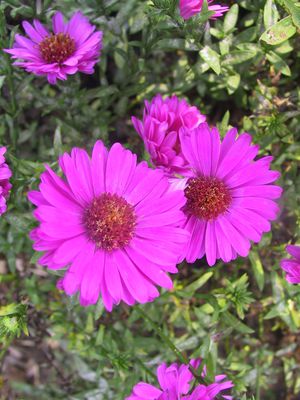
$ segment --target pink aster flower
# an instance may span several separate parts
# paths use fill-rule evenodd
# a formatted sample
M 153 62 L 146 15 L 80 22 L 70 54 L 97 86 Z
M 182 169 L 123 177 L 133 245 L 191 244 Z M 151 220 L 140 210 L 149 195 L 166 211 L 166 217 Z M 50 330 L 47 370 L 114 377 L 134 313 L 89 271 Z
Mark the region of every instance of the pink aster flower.
M 185 230 L 179 227 L 185 219 L 181 209 L 185 202 L 182 191 L 172 192 L 168 180 L 161 171 L 150 169 L 145 162 L 137 164 L 136 157 L 132 152 L 123 148 L 118 142 L 108 151 L 100 140 L 94 146 L 91 159 L 85 150 L 74 148 L 69 156 L 66 152 L 58 159 L 65 178 L 61 178 L 46 165 L 46 170 L 41 176 L 39 191 L 30 191 L 29 200 L 37 206 L 34 215 L 40 223 L 31 233 L 35 250 L 46 252 L 38 262 L 52 269 L 68 268 L 58 286 L 71 296 L 80 290 L 80 303 L 84 306 L 96 303 L 100 294 L 107 310 L 111 311 L 114 305 L 122 300 L 129 305 L 151 301 L 159 295 L 156 285 L 169 289 L 172 289 L 172 281 L 167 274 L 177 272 L 176 264 L 182 260 L 178 255 L 182 253 L 189 236 Z
M 5 163 L 5 159 L 4 155 L 6 151 L 6 147 L 0 147 L 0 215 L 6 212 L 7 207 L 6 204 L 6 200 L 8 196 L 10 190 L 12 186 L 9 182 L 9 179 L 12 175 L 11 171 L 7 164 Z
M 222 375 L 216 376 L 214 383 L 209 385 L 200 384 L 195 387 L 193 384 L 195 381 L 194 377 L 190 370 L 188 365 L 179 365 L 175 363 L 171 364 L 169 367 L 164 363 L 158 367 L 157 372 L 158 381 L 160 388 L 157 387 L 144 382 L 140 382 L 134 386 L 132 394 L 125 400 L 212 400 L 223 391 L 233 387 L 232 381 L 224 381 L 227 375 Z M 198 368 L 201 362 L 200 360 L 191 360 L 190 364 L 194 369 Z M 223 396 L 223 398 L 228 400 L 233 398 L 230 396 Z M 205 377 L 205 367 L 202 376 Z M 194 386 L 194 389 L 191 394 L 190 392 Z
M 269 169 L 272 158 L 268 156 L 254 161 L 259 149 L 257 145 L 251 145 L 251 136 L 245 133 L 236 138 L 238 130 L 234 129 L 229 130 L 222 142 L 218 130 L 214 128 L 210 129 L 207 124 L 202 124 L 190 133 L 190 137 L 186 137 L 181 143 L 183 154 L 190 164 L 193 175 L 187 178 L 174 180 L 173 186 L 184 190 L 187 202 L 184 208 L 187 218 L 185 227 L 191 233 L 191 237 L 186 256 L 187 261 L 191 263 L 205 255 L 209 265 L 213 266 L 218 258 L 226 262 L 235 259 L 238 255 L 247 256 L 251 246 L 250 241 L 258 243 L 263 233 L 271 230 L 270 221 L 276 219 L 279 209 L 274 200 L 280 198 L 282 191 L 281 187 L 269 184 L 279 179 L 280 173 Z
M 180 0 L 179 3 L 180 14 L 182 18 L 186 20 L 197 14 L 201 12 L 203 4 L 203 0 Z M 213 11 L 215 13 L 209 18 L 212 19 L 216 19 L 223 16 L 224 13 L 228 11 L 229 7 L 225 6 L 222 6 L 218 4 L 211 4 L 216 0 L 208 0 L 208 9 L 209 11 Z
M 78 11 L 73 15 L 68 23 L 64 22 L 63 15 L 57 11 L 52 20 L 53 26 L 53 33 L 51 33 L 37 20 L 33 20 L 33 26 L 25 20 L 22 24 L 28 38 L 18 34 L 16 35 L 14 45 L 12 49 L 4 49 L 7 53 L 11 54 L 13 59 L 21 60 L 13 64 L 24 68 L 27 72 L 31 72 L 37 75 L 46 75 L 50 84 L 55 84 L 57 79 L 66 80 L 68 75 L 72 75 L 79 71 L 91 75 L 94 71 L 94 65 L 98 62 L 102 45 L 102 31 L 95 31 L 95 26 L 90 24 L 87 18 Z
M 188 130 L 195 128 L 207 119 L 195 106 L 191 106 L 184 100 L 180 100 L 175 96 L 163 98 L 159 93 L 153 98 L 151 102 L 145 101 L 145 107 L 142 121 L 132 116 L 132 121 L 135 128 L 143 140 L 146 148 L 150 155 L 152 161 L 155 166 L 161 168 L 169 174 L 177 173 L 181 174 L 189 169 L 188 164 L 181 150 L 181 128 L 188 128 L 184 132 L 188 135 Z
M 287 272 L 286 276 L 286 280 L 290 283 L 295 284 L 299 284 L 300 282 L 300 246 L 294 245 L 289 245 L 286 247 L 286 251 L 293 257 L 290 259 L 283 259 L 280 264 L 282 269 Z

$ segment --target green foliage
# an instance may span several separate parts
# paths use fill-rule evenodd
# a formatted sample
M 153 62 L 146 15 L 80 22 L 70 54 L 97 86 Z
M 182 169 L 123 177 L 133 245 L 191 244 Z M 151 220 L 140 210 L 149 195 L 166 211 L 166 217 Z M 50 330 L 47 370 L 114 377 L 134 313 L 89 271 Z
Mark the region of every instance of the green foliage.
M 10 379 L 10 388 L 17 399 L 105 399 L 124 400 L 135 383 L 143 379 L 154 384 L 156 366 L 163 361 L 170 362 L 201 356 L 208 367 L 208 381 L 217 373 L 224 373 L 235 382 L 234 398 L 245 400 L 298 399 L 300 391 L 299 365 L 300 287 L 287 284 L 278 262 L 285 255 L 285 244 L 299 241 L 300 227 L 300 183 L 298 163 L 300 159 L 300 92 L 296 84 L 300 80 L 299 23 L 299 3 L 291 0 L 245 0 L 228 2 L 231 6 L 225 17 L 213 22 L 208 22 L 211 15 L 205 4 L 203 13 L 185 22 L 179 15 L 177 0 L 88 0 L 79 0 L 22 2 L 13 0 L 2 0 L 0 7 L 0 48 L 11 47 L 15 33 L 22 33 L 20 22 L 25 19 L 37 18 L 48 25 L 55 10 L 60 10 L 68 17 L 79 8 L 104 34 L 104 52 L 93 76 L 76 74 L 55 86 L 49 86 L 44 78 L 31 75 L 13 66 L 8 55 L 0 53 L 0 143 L 8 146 L 7 159 L 13 171 L 13 185 L 8 212 L 0 218 L 0 271 L 0 317 L 1 357 L 6 356 L 10 344 L 25 357 L 25 348 L 32 348 L 32 358 L 38 360 L 39 378 Z M 33 252 L 28 233 L 35 225 L 27 199 L 28 190 L 37 187 L 46 162 L 57 171 L 57 156 L 75 146 L 91 148 L 96 139 L 103 139 L 108 146 L 117 140 L 137 153 L 140 159 L 147 159 L 141 141 L 132 126 L 130 115 L 142 115 L 143 102 L 158 92 L 167 95 L 174 93 L 200 108 L 208 117 L 209 123 L 218 124 L 222 135 L 232 126 L 251 133 L 254 142 L 260 145 L 261 153 L 274 155 L 274 167 L 282 172 L 281 183 L 285 190 L 281 203 L 281 216 L 273 225 L 272 233 L 265 235 L 259 245 L 253 245 L 249 259 L 239 258 L 233 262 L 209 268 L 203 259 L 192 265 L 182 264 L 172 292 L 162 291 L 160 298 L 149 304 L 131 308 L 121 305 L 110 314 L 105 312 L 101 303 L 85 309 L 79 306 L 76 298 L 67 298 L 54 287 L 61 272 L 46 271 L 38 265 L 39 254 Z
M 26 321 L 26 306 L 23 304 L 15 304 L 13 303 L 6 306 L 0 307 L 0 338 L 15 336 L 19 337 L 23 333 L 28 336 L 28 331 Z

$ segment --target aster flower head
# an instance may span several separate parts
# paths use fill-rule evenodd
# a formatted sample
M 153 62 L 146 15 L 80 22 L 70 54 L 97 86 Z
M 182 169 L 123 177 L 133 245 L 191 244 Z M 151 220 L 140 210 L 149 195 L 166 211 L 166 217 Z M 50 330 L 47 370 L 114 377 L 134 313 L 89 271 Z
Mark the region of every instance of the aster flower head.
M 8 165 L 6 164 L 4 155 L 6 151 L 6 147 L 1 147 L 0 145 L 0 215 L 6 212 L 7 208 L 6 201 L 9 194 L 9 192 L 12 186 L 9 181 L 9 179 L 12 175 L 12 173 Z
M 163 169 L 166 173 L 171 175 L 175 173 L 180 174 L 189 170 L 188 164 L 181 150 L 181 135 L 182 128 L 186 128 L 183 134 L 188 134 L 188 130 L 195 128 L 207 119 L 195 106 L 191 106 L 184 100 L 180 100 L 174 95 L 163 99 L 160 93 L 153 98 L 151 102 L 145 101 L 145 105 L 142 122 L 133 116 L 132 121 L 135 128 L 143 140 L 147 151 L 150 154 L 151 160 L 156 167 Z
M 52 19 L 53 29 L 53 33 L 50 33 L 38 20 L 34 20 L 32 25 L 25 20 L 22 24 L 24 29 L 28 37 L 16 34 L 13 48 L 3 50 L 12 55 L 12 59 L 17 59 L 14 65 L 24 68 L 28 72 L 38 75 L 47 76 L 49 83 L 55 84 L 57 79 L 66 80 L 68 75 L 72 75 L 78 72 L 82 72 L 86 74 L 93 74 L 95 65 L 99 59 L 102 46 L 102 31 L 95 31 L 95 26 L 90 24 L 87 18 L 79 11 L 74 13 L 69 22 L 65 23 L 62 13 L 56 12 Z
M 210 129 L 207 124 L 202 124 L 194 130 L 181 143 L 184 156 L 191 165 L 192 175 L 184 179 L 174 179 L 173 184 L 176 189 L 181 187 L 184 191 L 187 200 L 184 210 L 187 217 L 185 228 L 189 230 L 191 236 L 187 251 L 186 260 L 191 263 L 205 255 L 209 265 L 213 266 L 218 258 L 228 262 L 240 255 L 244 257 L 248 255 L 251 245 L 250 241 L 258 243 L 261 239 L 263 233 L 270 231 L 271 227 L 270 221 L 275 220 L 278 214 L 279 208 L 274 200 L 280 198 L 282 191 L 281 187 L 270 184 L 279 178 L 280 173 L 269 169 L 273 157 L 268 156 L 255 161 L 259 148 L 251 143 L 251 136 L 245 132 L 237 138 L 237 129 L 229 129 L 222 142 L 217 128 Z
M 180 0 L 179 3 L 180 14 L 182 18 L 186 20 L 189 19 L 195 15 L 201 13 L 203 5 L 203 0 Z M 229 7 L 220 5 L 218 4 L 211 4 L 216 0 L 208 0 L 208 10 L 214 12 L 214 14 L 209 18 L 212 19 L 216 19 L 223 16 L 223 14 L 229 10 Z
M 140 382 L 134 386 L 132 393 L 126 400 L 212 400 L 223 391 L 233 387 L 232 381 L 226 381 L 226 375 L 220 375 L 215 377 L 215 382 L 212 384 L 199 384 L 195 386 L 195 379 L 190 369 L 191 365 L 195 369 L 197 369 L 201 363 L 201 360 L 197 360 L 191 360 L 190 365 L 180 365 L 174 363 L 168 366 L 164 363 L 159 366 L 157 370 L 157 375 L 159 388 L 144 382 Z M 230 396 L 223 396 L 223 398 L 229 400 L 233 398 Z M 205 378 L 205 366 L 202 375 Z
M 60 157 L 59 163 L 64 175 L 62 179 L 47 166 L 45 171 L 41 176 L 39 191 L 30 191 L 29 196 L 30 201 L 37 206 L 34 214 L 40 225 L 31 232 L 34 250 L 46 252 L 38 262 L 54 270 L 66 267 L 65 275 L 59 282 L 58 286 L 70 296 L 80 291 L 80 303 L 84 306 L 96 303 L 100 294 L 107 310 L 111 311 L 114 304 L 118 304 L 121 300 L 130 305 L 151 301 L 159 295 L 156 286 L 172 289 L 172 281 L 167 273 L 177 273 L 176 264 L 182 260 L 181 254 L 186 246 L 189 234 L 181 227 L 185 216 L 181 210 L 186 200 L 181 191 L 173 192 L 167 179 L 161 171 L 150 169 L 145 162 L 137 164 L 136 156 L 117 143 L 108 151 L 100 140 L 94 146 L 91 159 L 85 150 L 74 148 L 70 155 L 66 153 Z
M 283 259 L 280 264 L 281 268 L 286 272 L 286 279 L 289 283 L 294 284 L 299 284 L 300 282 L 300 246 L 296 245 L 288 245 L 286 248 L 287 253 L 293 257 L 289 259 Z

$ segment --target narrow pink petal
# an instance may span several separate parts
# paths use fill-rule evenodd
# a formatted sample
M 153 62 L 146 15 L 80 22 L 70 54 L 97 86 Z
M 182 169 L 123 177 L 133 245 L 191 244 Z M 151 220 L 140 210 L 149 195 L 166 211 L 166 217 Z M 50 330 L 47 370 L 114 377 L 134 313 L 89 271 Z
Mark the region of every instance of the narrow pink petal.
M 30 38 L 32 41 L 38 44 L 39 43 L 43 40 L 43 36 L 35 29 L 33 28 L 31 24 L 26 21 L 24 21 L 23 20 L 22 25 L 26 33 Z
M 288 245 L 286 248 L 287 252 L 292 256 L 296 258 L 298 260 L 300 260 L 300 246 L 294 245 Z
M 110 253 L 112 254 L 107 254 L 106 259 L 106 264 L 104 272 L 105 283 L 108 291 L 110 295 L 114 300 L 114 303 L 117 304 L 122 300 L 123 296 L 123 288 L 120 276 L 118 269 L 118 264 L 114 253 Z
M 92 180 L 95 197 L 106 190 L 105 185 L 105 175 L 107 156 L 108 153 L 102 141 L 97 141 L 94 146 L 92 154 L 91 168 L 93 172 L 92 175 Z
M 119 272 L 122 279 L 128 290 L 135 299 L 140 303 L 145 303 L 149 301 L 153 300 L 153 293 L 155 293 L 157 298 L 159 293 L 152 283 L 142 274 L 139 271 L 128 256 L 124 251 L 121 250 L 116 253 L 115 257 Z
M 215 264 L 217 255 L 217 249 L 215 233 L 215 222 L 213 221 L 209 221 L 206 223 L 205 244 L 205 248 L 206 258 L 209 265 L 209 266 L 213 266 Z
M 80 288 L 80 301 L 81 305 L 86 306 L 97 303 L 99 297 L 101 285 L 103 278 L 103 271 L 105 268 L 105 254 L 102 250 L 97 250 L 90 261 L 83 276 Z
M 246 257 L 249 253 L 250 248 L 250 244 L 249 240 L 241 235 L 233 226 L 228 220 L 226 216 L 220 216 L 218 219 L 219 225 L 222 230 L 224 235 L 226 236 L 228 240 L 239 255 Z
M 130 151 L 125 149 L 119 143 L 115 143 L 110 150 L 108 155 L 106 171 L 106 188 L 107 192 L 115 193 L 122 196 L 124 191 L 131 179 L 134 170 L 136 166 L 136 156 Z
M 63 16 L 61 12 L 56 12 L 52 19 L 53 29 L 54 33 L 56 34 L 60 33 L 64 33 L 65 31 L 65 27 L 64 20 Z
M 192 263 L 198 259 L 202 258 L 205 252 L 205 242 L 206 222 L 190 216 L 187 224 L 185 228 L 191 233 L 191 238 L 189 243 L 187 252 L 186 257 L 187 262 Z
M 56 249 L 53 255 L 53 260 L 58 263 L 68 264 L 69 263 L 73 260 L 76 255 L 80 252 L 82 248 L 84 248 L 87 241 L 87 237 L 86 239 L 84 235 L 80 235 L 78 236 L 62 242 L 61 246 L 56 246 Z

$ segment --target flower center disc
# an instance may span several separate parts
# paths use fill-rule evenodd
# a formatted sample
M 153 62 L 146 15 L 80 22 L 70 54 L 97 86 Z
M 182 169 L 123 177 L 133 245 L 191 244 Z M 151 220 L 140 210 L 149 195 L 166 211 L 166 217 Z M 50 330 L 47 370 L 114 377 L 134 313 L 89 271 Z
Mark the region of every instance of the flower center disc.
M 75 41 L 71 38 L 69 34 L 60 33 L 58 34 L 49 36 L 44 39 L 39 45 L 39 49 L 43 58 L 45 62 L 50 63 L 58 63 L 60 64 L 66 60 L 70 56 L 74 53 L 75 49 Z
M 134 230 L 136 223 L 136 215 L 133 206 L 128 203 L 125 199 L 114 194 L 105 193 L 94 199 L 84 213 L 84 222 L 87 232 L 89 238 L 96 243 L 97 247 L 110 251 L 126 246 L 131 240 L 134 234 Z
M 186 212 L 195 216 L 200 219 L 211 220 L 216 219 L 219 215 L 224 213 L 228 208 L 231 202 L 231 195 L 224 183 L 216 178 L 210 177 L 199 177 L 197 178 L 191 178 L 188 180 L 188 184 L 185 190 L 185 194 L 187 201 L 185 208 Z

